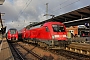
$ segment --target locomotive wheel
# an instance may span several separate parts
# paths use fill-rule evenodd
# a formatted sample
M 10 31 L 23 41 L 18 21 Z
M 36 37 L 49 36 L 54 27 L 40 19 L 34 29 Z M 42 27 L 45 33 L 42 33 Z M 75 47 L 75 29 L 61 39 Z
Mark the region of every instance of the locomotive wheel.
M 64 47 L 64 49 L 67 45 L 67 41 L 59 41 L 59 43 L 60 47 Z

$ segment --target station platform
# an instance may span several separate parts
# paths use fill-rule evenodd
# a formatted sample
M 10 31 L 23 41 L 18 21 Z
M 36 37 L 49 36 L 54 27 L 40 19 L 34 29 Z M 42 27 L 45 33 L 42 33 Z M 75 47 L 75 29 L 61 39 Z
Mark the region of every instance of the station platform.
M 4 37 L 3 41 L 1 38 L 0 41 L 1 41 L 0 46 L 0 60 L 14 60 L 14 58 L 11 52 L 10 48 L 6 39 Z

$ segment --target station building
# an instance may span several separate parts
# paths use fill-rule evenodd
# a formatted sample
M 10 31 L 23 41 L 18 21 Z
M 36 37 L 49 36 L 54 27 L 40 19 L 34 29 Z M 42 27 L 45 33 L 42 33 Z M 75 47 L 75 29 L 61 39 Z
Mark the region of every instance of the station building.
M 90 37 L 90 28 L 88 28 L 85 26 L 80 27 L 78 26 L 71 26 L 67 28 L 66 27 L 67 32 L 67 36 L 68 38 L 77 37 Z M 73 37 L 72 35 L 73 33 Z
M 67 37 L 70 38 L 75 36 L 78 35 L 78 26 L 71 26 L 67 28 L 66 27 L 67 33 Z

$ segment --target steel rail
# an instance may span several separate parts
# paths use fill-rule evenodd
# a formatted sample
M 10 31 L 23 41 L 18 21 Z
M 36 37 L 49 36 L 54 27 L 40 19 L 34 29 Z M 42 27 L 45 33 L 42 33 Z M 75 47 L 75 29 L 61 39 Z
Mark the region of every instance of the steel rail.
M 45 60 L 37 54 L 30 50 L 21 45 L 17 43 L 17 44 L 27 51 L 27 52 L 31 54 L 40 60 Z
M 25 60 L 25 58 L 19 53 L 18 49 L 15 48 L 12 43 L 9 43 L 10 48 L 14 50 L 15 51 L 17 55 L 20 60 Z M 15 57 L 13 58 L 17 60 Z

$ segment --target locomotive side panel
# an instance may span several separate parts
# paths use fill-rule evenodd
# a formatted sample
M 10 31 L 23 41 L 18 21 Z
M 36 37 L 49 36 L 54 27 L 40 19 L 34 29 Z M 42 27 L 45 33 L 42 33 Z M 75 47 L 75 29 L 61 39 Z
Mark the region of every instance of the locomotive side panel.
M 50 40 L 51 39 L 50 32 L 51 31 L 47 31 L 47 27 L 41 27 L 38 31 L 37 39 L 38 38 L 39 39 L 46 40 Z
M 23 41 L 25 39 L 26 29 L 27 28 L 23 28 L 21 31 L 22 39 Z
M 36 40 L 38 32 L 37 29 L 33 29 L 31 30 L 30 31 L 30 38 L 33 39 L 35 38 Z
M 24 36 L 25 39 L 29 39 L 30 33 L 30 31 L 26 29 L 25 34 L 25 38 Z

